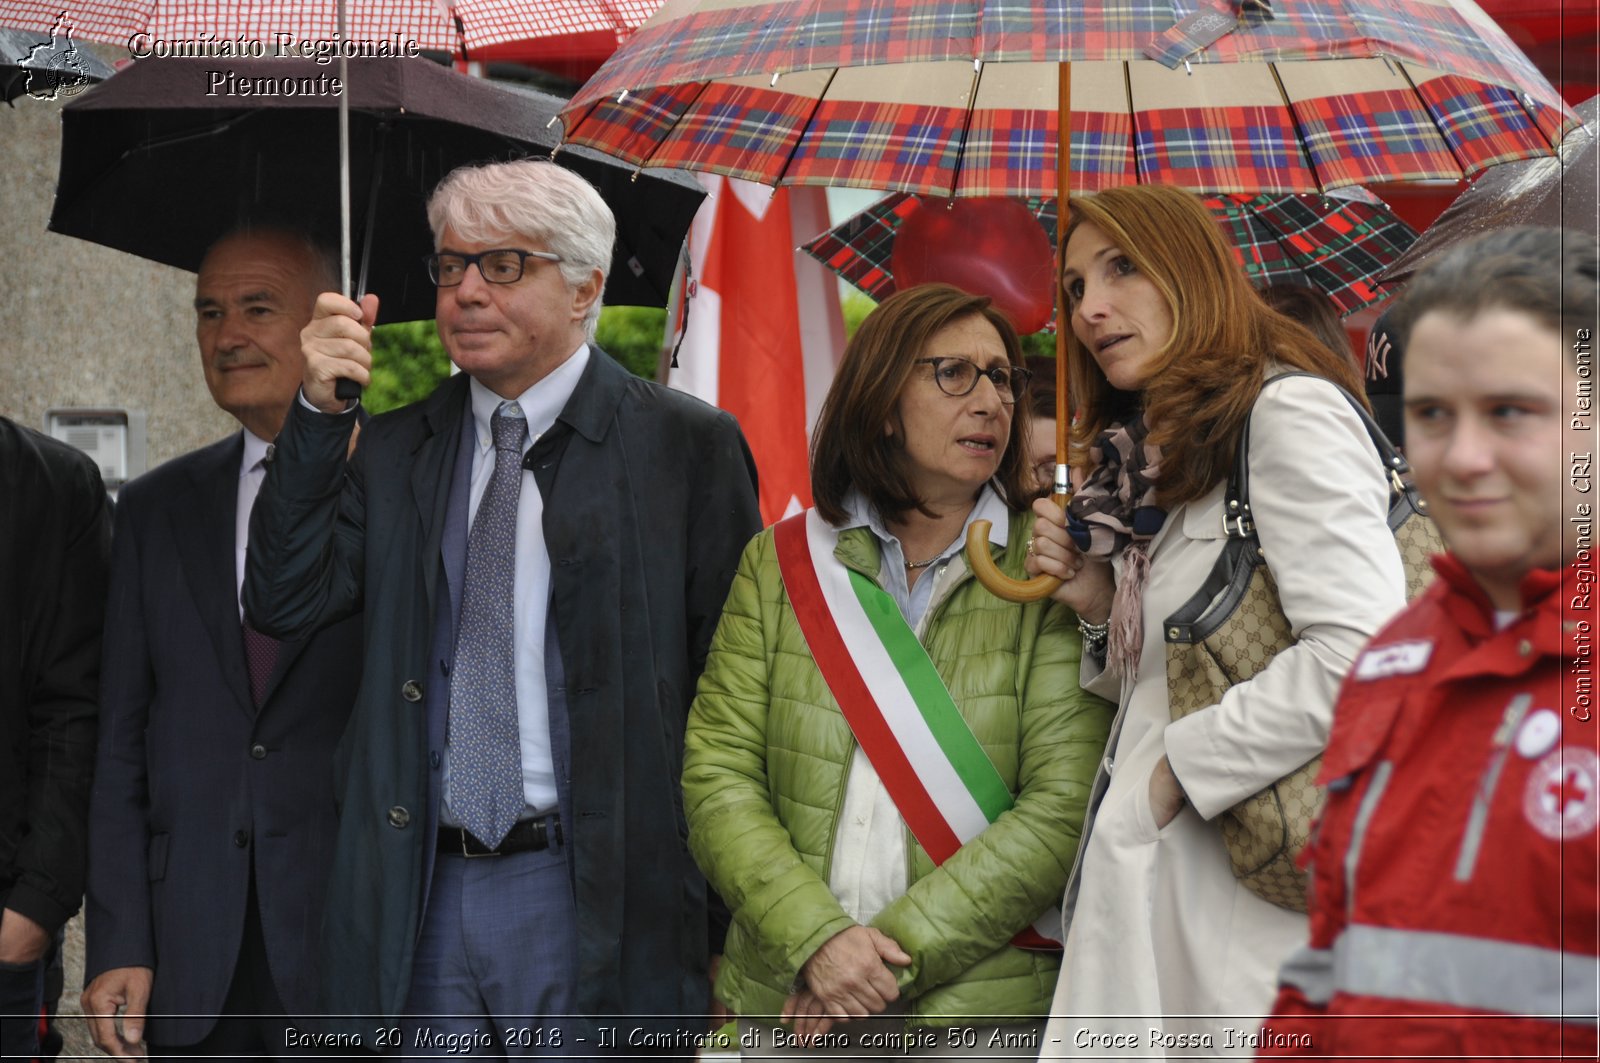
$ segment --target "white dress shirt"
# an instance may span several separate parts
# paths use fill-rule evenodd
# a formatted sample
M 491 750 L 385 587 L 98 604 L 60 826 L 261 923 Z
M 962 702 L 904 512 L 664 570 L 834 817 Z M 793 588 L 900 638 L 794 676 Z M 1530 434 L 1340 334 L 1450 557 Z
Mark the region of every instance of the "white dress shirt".
M 543 500 L 532 472 L 524 467 L 517 509 L 514 603 L 515 680 L 525 802 L 538 815 L 556 810 L 558 804 L 549 723 L 544 653 L 550 592 L 550 561 L 542 530 Z M 516 398 L 527 420 L 528 435 L 524 442 L 524 453 L 550 428 L 572 395 L 591 355 L 585 343 L 565 362 Z M 495 467 L 495 450 L 490 426 L 493 414 L 504 399 L 473 378 L 469 384 L 470 408 L 477 447 L 472 459 L 469 521 L 474 519 Z M 455 822 L 448 810 L 450 790 L 447 747 L 443 784 L 446 823 Z
M 239 603 L 239 615 L 243 622 L 242 588 L 246 563 L 250 517 L 256 497 L 264 480 L 266 460 L 271 448 L 270 444 L 246 429 L 244 433 L 244 446 L 240 466 L 236 502 L 235 556 L 236 564 L 236 599 Z

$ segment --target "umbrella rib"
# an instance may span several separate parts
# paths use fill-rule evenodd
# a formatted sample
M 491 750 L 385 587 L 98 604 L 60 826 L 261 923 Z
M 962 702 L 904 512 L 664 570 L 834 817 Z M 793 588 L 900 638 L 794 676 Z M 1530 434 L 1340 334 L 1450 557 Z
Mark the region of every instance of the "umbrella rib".
M 203 139 L 229 131 L 234 125 L 249 120 L 261 111 L 253 110 L 228 118 L 213 122 L 202 128 L 168 134 L 123 150 L 117 161 L 120 163 L 136 152 L 143 152 L 175 146 L 191 141 Z
M 829 74 L 827 81 L 817 96 L 815 103 L 799 134 L 794 140 L 774 181 L 775 186 L 782 183 L 807 133 L 810 129 L 817 113 L 831 88 L 832 81 L 836 78 L 839 68 L 835 67 Z
M 649 149 L 648 154 L 643 154 L 634 175 L 636 179 L 639 172 L 650 165 L 655 155 L 670 139 L 681 119 L 697 104 L 711 85 L 711 81 L 699 82 L 699 88 L 694 99 L 688 102 L 673 119 L 665 133 L 655 138 Z M 638 136 L 643 136 L 642 131 Z
M 1326 186 L 1308 149 L 1305 131 L 1286 90 L 1276 63 L 1268 61 L 1267 66 L 1294 129 L 1296 145 L 1308 172 L 1311 176 L 1319 192 L 1326 192 Z
M 1441 139 L 1450 150 L 1460 172 L 1462 181 L 1468 177 L 1467 165 L 1462 154 L 1451 141 L 1433 108 L 1421 94 L 1402 61 L 1395 60 L 1394 65 L 1404 79 L 1412 95 L 1422 106 L 1433 123 Z M 1538 123 L 1532 123 L 1536 129 Z
M 975 109 L 979 86 L 984 66 L 982 60 L 975 60 L 968 107 L 965 112 L 961 133 L 957 143 L 957 153 L 950 186 L 949 198 L 954 199 L 956 196 L 965 155 L 965 150 Z
M 1142 158 L 1138 148 L 1138 112 L 1134 106 L 1131 84 L 1131 74 L 1130 63 L 1126 59 L 1123 63 L 1123 79 L 1126 103 L 1130 121 L 1130 150 L 1134 163 L 1134 183 L 1146 183 L 1145 169 L 1142 165 Z M 1058 136 L 1065 135 L 1070 136 L 1070 126 L 1064 133 L 1059 130 L 1061 123 L 1070 123 L 1070 116 L 1058 116 Z

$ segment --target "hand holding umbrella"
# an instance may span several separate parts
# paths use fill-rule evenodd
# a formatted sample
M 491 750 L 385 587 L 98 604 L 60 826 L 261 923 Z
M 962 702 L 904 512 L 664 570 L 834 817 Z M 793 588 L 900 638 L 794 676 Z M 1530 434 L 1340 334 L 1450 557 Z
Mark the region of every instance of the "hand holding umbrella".
M 311 321 L 301 332 L 302 349 L 305 359 L 303 391 L 306 401 L 326 413 L 344 412 L 350 398 L 359 398 L 360 390 L 369 384 L 371 365 L 371 330 L 378 312 L 378 295 L 364 293 L 359 302 L 337 293 L 321 293 L 316 303 Z M 351 387 L 358 389 L 354 395 L 344 394 L 342 390 Z

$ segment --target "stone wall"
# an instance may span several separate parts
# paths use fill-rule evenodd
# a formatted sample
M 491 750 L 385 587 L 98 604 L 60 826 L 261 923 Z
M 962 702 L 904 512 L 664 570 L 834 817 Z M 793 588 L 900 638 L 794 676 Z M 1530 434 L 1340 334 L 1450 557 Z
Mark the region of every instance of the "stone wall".
M 42 428 L 46 409 L 65 406 L 115 407 L 146 412 L 148 467 L 226 435 L 237 423 L 213 405 L 204 384 L 194 334 L 193 275 L 47 230 L 58 168 L 60 103 L 39 101 L 23 95 L 10 108 L 0 104 L 0 156 L 6 159 L 6 180 L 0 183 L 0 414 L 35 428 Z M 183 225 L 182 204 L 171 205 L 172 224 Z

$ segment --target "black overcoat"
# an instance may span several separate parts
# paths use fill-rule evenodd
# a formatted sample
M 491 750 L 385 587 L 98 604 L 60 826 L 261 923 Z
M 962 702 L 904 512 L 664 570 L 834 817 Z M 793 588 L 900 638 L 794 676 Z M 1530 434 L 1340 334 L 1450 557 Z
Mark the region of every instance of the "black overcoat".
M 543 531 L 551 562 L 552 616 L 560 643 L 571 732 L 571 823 L 566 826 L 579 922 L 577 1006 L 584 1015 L 691 1015 L 707 1006 L 706 886 L 688 853 L 679 779 L 686 716 L 742 547 L 759 527 L 754 464 L 735 420 L 698 400 L 634 377 L 595 348 L 571 400 L 527 455 L 543 498 Z M 425 892 L 430 794 L 424 684 L 444 681 L 428 659 L 438 594 L 445 593 L 441 544 L 452 471 L 468 401 L 468 379 L 458 375 L 422 402 L 371 420 L 348 467 L 344 459 L 350 419 L 295 404 L 253 514 L 245 605 L 257 626 L 282 638 L 365 608 L 365 677 L 340 759 L 342 811 L 325 940 L 329 1011 L 393 1017 L 404 1008 Z
M 85 453 L 0 417 L 0 689 L 0 902 L 53 932 L 77 911 L 84 888 L 89 790 L 95 752 L 100 644 L 106 597 L 112 513 L 97 467 Z

